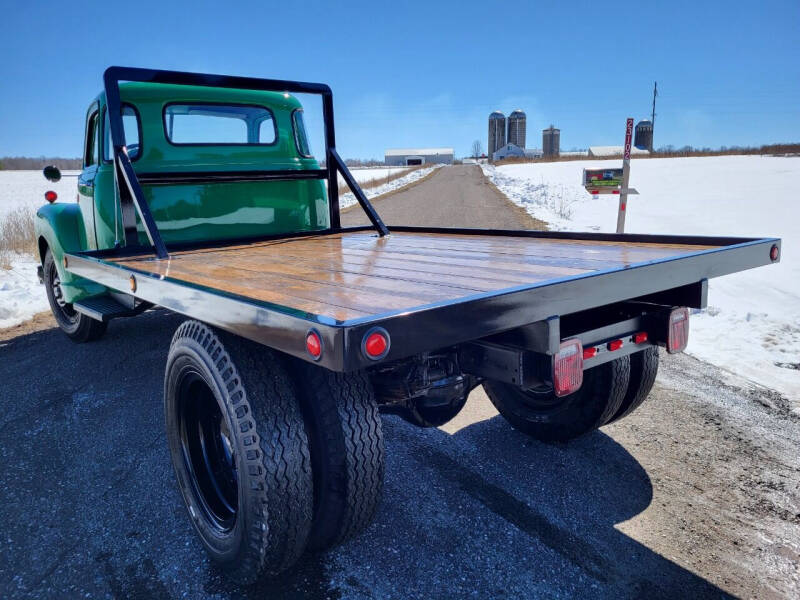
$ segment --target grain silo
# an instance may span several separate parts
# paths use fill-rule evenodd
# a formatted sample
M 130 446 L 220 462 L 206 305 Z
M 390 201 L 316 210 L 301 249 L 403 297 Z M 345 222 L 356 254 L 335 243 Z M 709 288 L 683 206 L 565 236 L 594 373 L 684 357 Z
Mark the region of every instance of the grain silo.
M 649 119 L 645 119 L 636 124 L 635 131 L 634 146 L 641 149 L 645 149 L 652 152 L 653 148 L 653 123 Z
M 488 155 L 490 161 L 494 152 L 506 144 L 506 122 L 504 114 L 499 111 L 495 111 L 489 115 L 488 130 Z
M 521 110 L 517 109 L 512 112 L 508 118 L 507 144 L 515 144 L 519 148 L 524 150 L 526 146 L 526 114 Z
M 560 130 L 551 125 L 548 129 L 543 130 L 542 137 L 543 156 L 547 157 L 550 156 L 558 156 L 560 152 Z

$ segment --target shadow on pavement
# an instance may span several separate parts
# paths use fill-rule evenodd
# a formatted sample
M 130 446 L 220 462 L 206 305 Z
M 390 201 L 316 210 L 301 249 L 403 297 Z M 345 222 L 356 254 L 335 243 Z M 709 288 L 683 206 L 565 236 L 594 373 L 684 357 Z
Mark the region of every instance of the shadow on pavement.
M 438 430 L 417 430 L 395 417 L 384 418 L 387 453 L 386 491 L 375 522 L 365 534 L 326 555 L 312 555 L 287 575 L 242 590 L 231 586 L 208 562 L 192 530 L 176 488 L 163 433 L 162 378 L 169 342 L 182 317 L 156 311 L 131 320 L 113 323 L 103 341 L 78 347 L 56 330 L 39 331 L 0 343 L 0 377 L 5 391 L 0 397 L 0 517 L 4 525 L 0 542 L 0 595 L 4 598 L 99 596 L 126 598 L 192 598 L 483 597 L 725 597 L 726 593 L 615 529 L 615 525 L 643 512 L 654 494 L 648 474 L 623 447 L 601 432 L 567 445 L 544 445 L 513 431 L 500 417 L 478 422 L 451 435 Z

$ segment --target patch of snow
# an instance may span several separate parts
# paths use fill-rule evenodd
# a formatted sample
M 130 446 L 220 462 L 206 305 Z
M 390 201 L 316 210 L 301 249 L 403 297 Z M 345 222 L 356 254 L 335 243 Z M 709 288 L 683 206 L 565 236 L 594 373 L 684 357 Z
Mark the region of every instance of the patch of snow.
M 725 156 L 635 160 L 631 164 L 631 184 L 641 195 L 629 197 L 625 232 L 640 233 L 783 238 L 781 263 L 710 280 L 708 309 L 692 318 L 688 353 L 786 395 L 800 411 L 800 212 L 795 189 L 800 178 L 800 157 Z M 558 230 L 614 232 L 616 225 L 618 197 L 609 195 L 595 200 L 581 186 L 582 169 L 618 165 L 622 162 L 594 160 L 482 167 L 489 178 L 514 202 Z
M 12 263 L 12 268 L 8 270 L 0 268 L 0 328 L 11 327 L 31 318 L 37 313 L 48 310 L 49 306 L 44 288 L 38 281 L 37 272 L 38 262 L 31 257 L 19 256 Z
M 363 191 L 369 199 L 396 190 L 412 183 L 426 176 L 434 170 L 445 166 L 441 164 L 436 164 L 429 167 L 414 170 L 404 176 L 387 183 Z M 340 196 L 340 208 L 344 209 L 357 203 L 355 196 L 351 193 L 347 193 Z

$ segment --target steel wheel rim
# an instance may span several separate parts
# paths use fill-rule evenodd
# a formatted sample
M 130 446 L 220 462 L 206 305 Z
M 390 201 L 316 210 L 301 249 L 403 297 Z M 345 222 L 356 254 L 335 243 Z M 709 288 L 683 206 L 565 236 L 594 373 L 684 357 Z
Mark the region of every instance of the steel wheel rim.
M 238 511 L 238 473 L 236 467 L 236 454 L 232 436 L 221 408 L 213 392 L 199 372 L 192 369 L 182 375 L 178 387 L 178 415 L 182 454 L 185 468 L 188 474 L 193 493 L 198 502 L 204 520 L 219 532 L 230 532 L 234 527 Z
M 54 264 L 50 264 L 49 277 L 51 292 L 57 308 L 65 320 L 71 324 L 73 324 L 77 321 L 78 315 L 76 311 L 72 308 L 72 305 L 64 300 L 63 294 L 60 283 L 60 278 Z

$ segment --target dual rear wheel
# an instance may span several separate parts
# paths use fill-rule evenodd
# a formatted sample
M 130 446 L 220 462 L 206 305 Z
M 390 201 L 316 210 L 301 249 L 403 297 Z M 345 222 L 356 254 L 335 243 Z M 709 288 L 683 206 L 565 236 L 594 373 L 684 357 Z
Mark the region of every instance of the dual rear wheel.
M 383 478 L 384 458 L 381 425 L 371 386 L 364 373 L 339 374 L 289 358 L 262 346 L 189 320 L 178 328 L 171 344 L 165 375 L 165 417 L 170 452 L 179 487 L 193 524 L 212 560 L 235 581 L 248 584 L 263 575 L 274 575 L 292 566 L 307 549 L 321 550 L 357 534 L 369 524 L 379 501 Z
M 648 397 L 655 380 L 658 367 L 658 349 L 654 347 L 600 365 L 585 372 L 583 385 L 577 392 L 560 398 L 555 396 L 552 387 L 524 390 L 512 385 L 494 381 L 485 381 L 483 385 L 487 395 L 500 413 L 514 428 L 542 441 L 564 441 L 578 437 L 629 415 Z

